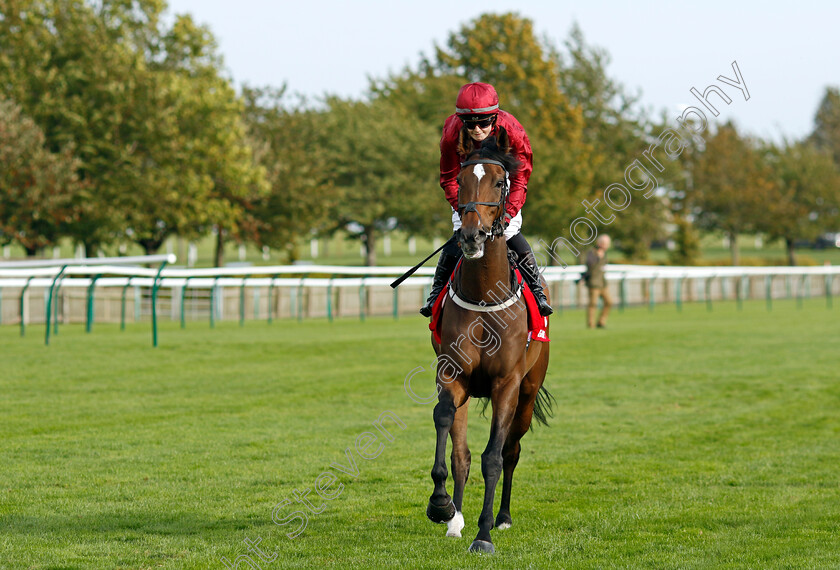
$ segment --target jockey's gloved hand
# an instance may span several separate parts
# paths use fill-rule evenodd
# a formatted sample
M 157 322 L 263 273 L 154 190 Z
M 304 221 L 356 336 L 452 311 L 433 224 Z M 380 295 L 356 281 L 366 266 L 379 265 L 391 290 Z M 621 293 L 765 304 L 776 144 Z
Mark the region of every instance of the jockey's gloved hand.
M 509 212 L 508 214 L 507 211 L 504 216 L 503 228 L 506 229 L 509 225 L 512 219 L 512 217 Z

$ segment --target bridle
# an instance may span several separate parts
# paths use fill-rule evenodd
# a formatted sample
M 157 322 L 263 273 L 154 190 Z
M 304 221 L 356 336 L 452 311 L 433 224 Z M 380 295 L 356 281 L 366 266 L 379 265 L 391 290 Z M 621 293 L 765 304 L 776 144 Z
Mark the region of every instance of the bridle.
M 502 222 L 504 214 L 504 206 L 508 197 L 510 188 L 510 179 L 508 170 L 502 162 L 495 160 L 494 159 L 483 159 L 468 160 L 461 163 L 461 169 L 469 165 L 487 164 L 499 166 L 505 171 L 505 184 L 498 202 L 469 202 L 465 204 L 460 204 L 460 183 L 458 190 L 458 213 L 462 220 L 465 213 L 474 212 L 478 215 L 481 231 L 490 235 L 491 241 L 497 236 L 501 236 L 504 232 L 504 227 Z M 477 205 L 491 206 L 495 206 L 500 210 L 492 223 L 490 231 L 487 231 L 479 212 L 475 209 Z

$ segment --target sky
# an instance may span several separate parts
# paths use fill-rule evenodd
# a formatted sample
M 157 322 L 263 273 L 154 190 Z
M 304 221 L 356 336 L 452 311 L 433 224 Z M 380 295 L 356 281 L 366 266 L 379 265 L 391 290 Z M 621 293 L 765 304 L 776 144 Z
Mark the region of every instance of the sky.
M 229 76 L 239 85 L 287 87 L 291 91 L 318 98 L 326 93 L 357 98 L 364 94 L 371 78 L 384 78 L 407 67 L 415 67 L 422 54 L 433 55 L 434 45 L 444 45 L 449 35 L 484 12 L 514 12 L 533 21 L 536 33 L 559 48 L 576 21 L 589 44 L 606 49 L 612 59 L 607 73 L 632 93 L 640 93 L 640 103 L 658 117 L 676 118 L 687 105 L 700 105 L 689 90 L 705 91 L 712 83 L 722 88 L 732 102 L 727 104 L 713 94 L 708 97 L 720 113 L 715 122 L 731 120 L 749 134 L 776 141 L 801 139 L 812 131 L 815 112 L 827 86 L 840 86 L 840 32 L 840 1 L 698 0 L 692 2 L 618 1 L 592 0 L 576 3 L 552 1 L 514 2 L 498 0 L 475 2 L 424 0 L 419 2 L 379 1 L 340 2 L 336 1 L 212 0 L 169 0 L 170 13 L 190 13 L 198 22 L 208 25 L 219 43 Z M 732 62 L 736 62 L 750 96 L 716 79 L 721 76 L 736 80 Z M 499 94 L 504 109 L 504 93 Z

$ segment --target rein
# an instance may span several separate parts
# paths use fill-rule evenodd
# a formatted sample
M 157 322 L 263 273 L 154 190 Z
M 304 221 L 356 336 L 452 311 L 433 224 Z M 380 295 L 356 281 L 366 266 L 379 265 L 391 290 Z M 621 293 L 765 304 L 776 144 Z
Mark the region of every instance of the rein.
M 491 159 L 477 159 L 465 161 L 461 163 L 461 169 L 467 166 L 482 164 L 487 164 L 499 166 L 505 171 L 505 187 L 502 192 L 499 201 L 495 202 L 482 202 L 472 201 L 465 204 L 460 204 L 460 184 L 459 187 L 459 196 L 458 211 L 461 218 L 467 213 L 474 212 L 477 214 L 482 231 L 491 235 L 491 240 L 497 236 L 501 236 L 504 232 L 504 228 L 501 221 L 504 215 L 504 206 L 508 198 L 510 187 L 510 178 L 508 170 L 502 162 Z M 476 208 L 477 205 L 492 206 L 496 206 L 501 211 L 493 221 L 489 232 L 484 228 L 486 227 L 479 213 Z

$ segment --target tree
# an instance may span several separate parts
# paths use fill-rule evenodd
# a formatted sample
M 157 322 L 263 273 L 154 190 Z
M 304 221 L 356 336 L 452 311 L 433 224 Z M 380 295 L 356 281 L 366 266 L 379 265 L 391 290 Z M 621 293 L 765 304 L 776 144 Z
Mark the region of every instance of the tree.
M 11 101 L 0 98 L 0 243 L 5 244 L 15 241 L 24 247 L 28 256 L 34 256 L 38 250 L 55 244 L 65 233 L 74 216 L 73 199 L 79 188 L 76 172 L 78 165 L 72 153 L 72 147 L 68 146 L 59 153 L 53 153 L 45 148 L 45 136 L 32 119 L 22 114 L 20 107 Z
M 76 145 L 83 190 L 77 194 L 75 207 L 80 214 L 67 229 L 72 237 L 86 245 L 89 256 L 98 247 L 128 236 L 151 254 L 172 234 L 196 236 L 213 226 L 224 225 L 220 235 L 240 235 L 235 223 L 250 193 L 261 188 L 260 171 L 255 168 L 240 121 L 241 105 L 228 79 L 222 77 L 222 61 L 211 33 L 187 16 L 176 17 L 170 26 L 163 17 L 165 3 L 160 0 L 1 0 L 0 37 L 0 82 L 44 131 L 49 149 L 56 151 L 71 141 Z
M 651 142 L 652 125 L 638 106 L 638 95 L 628 94 L 622 85 L 608 76 L 607 69 L 611 59 L 606 50 L 587 44 L 580 27 L 574 24 L 564 44 L 564 50 L 556 55 L 560 72 L 559 76 L 562 90 L 572 104 L 580 109 L 583 117 L 583 142 L 592 148 L 589 159 L 592 170 L 591 186 L 585 198 L 593 202 L 600 198 L 603 190 L 614 183 L 623 183 L 625 170 L 638 158 Z M 635 259 L 647 259 L 651 241 L 662 237 L 666 214 L 666 208 L 659 193 L 648 197 L 635 199 L 630 207 L 614 214 L 616 218 L 608 224 L 594 220 L 598 226 L 611 233 L 616 242 L 615 246 L 629 257 Z
M 828 87 L 815 115 L 814 128 L 809 140 L 818 148 L 830 153 L 836 165 L 840 166 L 840 90 L 836 87 Z
M 840 220 L 840 192 L 840 175 L 831 155 L 809 143 L 788 143 L 783 146 L 768 145 L 764 155 L 774 172 L 777 196 L 765 202 L 769 214 L 762 218 L 758 227 L 772 239 L 784 239 L 789 265 L 796 265 L 795 245 L 798 240 L 814 241 L 818 236 Z
M 331 98 L 326 101 L 329 110 L 321 115 L 316 143 L 324 154 L 326 181 L 337 189 L 337 200 L 330 213 L 331 230 L 355 228 L 366 249 L 366 265 L 376 265 L 375 247 L 377 238 L 385 232 L 398 228 L 413 233 L 421 232 L 431 218 L 448 216 L 447 208 L 439 207 L 432 210 L 429 206 L 439 200 L 437 134 L 430 126 L 420 123 L 406 126 L 406 117 L 397 109 L 384 100 L 374 100 L 368 103 Z
M 707 138 L 704 151 L 697 156 L 693 168 L 693 190 L 688 199 L 699 228 L 711 230 L 720 230 L 728 237 L 733 265 L 739 265 L 739 252 L 736 240 L 739 234 L 758 230 L 769 213 L 767 207 L 775 195 L 774 174 L 755 147 L 755 142 L 738 134 L 735 125 L 729 122 L 718 128 L 715 134 Z
M 249 217 L 252 233 L 256 243 L 285 251 L 289 261 L 297 260 L 297 244 L 300 239 L 327 230 L 329 215 L 337 202 L 335 188 L 327 175 L 328 165 L 323 149 L 317 144 L 317 135 L 325 112 L 306 107 L 305 101 L 288 102 L 284 89 L 246 87 L 242 90 L 245 104 L 243 117 L 256 152 L 257 161 L 265 170 L 270 190 L 258 198 Z

